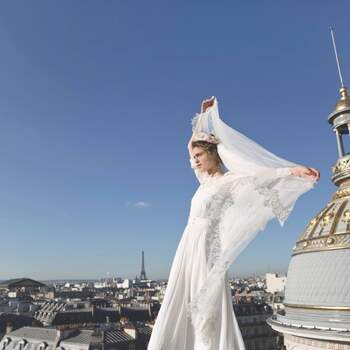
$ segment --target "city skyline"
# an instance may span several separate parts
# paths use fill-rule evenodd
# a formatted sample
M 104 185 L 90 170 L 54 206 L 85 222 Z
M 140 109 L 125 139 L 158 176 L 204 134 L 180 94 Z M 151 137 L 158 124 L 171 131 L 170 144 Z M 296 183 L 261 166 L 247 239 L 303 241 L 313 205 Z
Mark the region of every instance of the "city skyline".
M 53 278 L 44 280 L 39 280 L 42 282 L 55 283 L 70 282 L 74 283 L 87 282 L 104 281 L 113 280 L 127 280 L 125 279 L 134 280 L 152 280 L 146 277 L 146 270 L 144 262 L 144 252 L 142 249 L 141 271 L 138 275 L 132 276 L 126 276 L 121 273 L 112 273 L 108 271 L 105 275 L 93 278 L 86 278 L 78 279 L 80 278 L 72 279 L 57 279 Z M 268 268 L 266 271 L 260 270 L 262 272 L 258 273 L 256 269 L 256 271 L 249 273 L 237 273 L 233 267 L 231 273 L 229 273 L 230 279 L 241 278 L 245 278 L 261 276 L 267 273 L 275 273 L 283 275 L 286 275 L 287 270 L 272 271 Z M 23 276 L 14 278 L 2 279 L 0 275 L 0 282 L 8 281 L 12 279 L 27 279 L 25 278 L 34 279 L 30 276 Z M 167 277 L 162 278 L 154 279 L 153 280 L 163 280 L 167 281 Z
M 0 279 L 27 277 L 39 280 L 100 278 L 109 273 L 133 277 L 140 274 L 140 252 L 144 249 L 147 276 L 152 279 L 166 279 L 189 214 L 190 201 L 198 185 L 189 163 L 186 145 L 191 133 L 191 119 L 199 109 L 201 100 L 212 95 L 217 96 L 223 120 L 283 158 L 320 169 L 322 178 L 314 189 L 299 199 L 293 212 L 283 228 L 274 221 L 244 251 L 230 269 L 230 275 L 286 271 L 294 243 L 308 222 L 329 199 L 335 188 L 330 179 L 332 166 L 338 157 L 333 132 L 326 119 L 338 98 L 339 83 L 329 30 L 330 23 L 335 27 L 339 52 L 343 65 L 345 83 L 350 80 L 350 50 L 346 40 L 349 4 L 343 0 L 337 3 L 344 10 L 334 12 L 334 3 L 297 3 L 269 4 L 257 2 L 247 4 L 226 2 L 216 7 L 209 2 L 165 4 L 160 1 L 149 4 L 77 2 L 53 3 L 39 1 L 37 7 L 24 2 L 0 4 L 0 40 L 2 44 L 0 92 L 0 157 L 2 164 L 0 175 L 0 226 L 3 250 L 0 256 Z

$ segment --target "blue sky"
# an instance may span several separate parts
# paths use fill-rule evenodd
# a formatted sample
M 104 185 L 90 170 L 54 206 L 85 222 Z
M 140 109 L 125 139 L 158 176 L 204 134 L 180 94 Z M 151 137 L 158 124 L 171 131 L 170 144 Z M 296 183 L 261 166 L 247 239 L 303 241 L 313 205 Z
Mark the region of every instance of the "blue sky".
M 26 276 L 38 279 L 59 278 L 93 278 L 114 275 L 131 278 L 140 273 L 141 249 L 145 251 L 146 272 L 150 278 L 166 278 L 188 216 L 190 200 L 198 185 L 189 165 L 186 144 L 190 134 L 190 121 L 199 108 L 201 99 L 214 95 L 218 97 L 222 119 L 283 158 L 320 169 L 322 177 L 317 186 L 300 199 L 283 229 L 274 222 L 244 251 L 231 268 L 232 275 L 268 271 L 286 271 L 293 245 L 310 218 L 326 204 L 335 188 L 330 180 L 331 166 L 337 158 L 335 137 L 326 119 L 338 98 L 339 84 L 328 26 L 335 25 L 345 81 L 350 81 L 350 47 L 347 40 L 350 5 L 347 1 L 223 1 L 215 3 L 210 1 L 39 1 L 22 1 L 1 2 L 0 7 L 0 161 L 0 230 L 1 234 L 0 279 Z

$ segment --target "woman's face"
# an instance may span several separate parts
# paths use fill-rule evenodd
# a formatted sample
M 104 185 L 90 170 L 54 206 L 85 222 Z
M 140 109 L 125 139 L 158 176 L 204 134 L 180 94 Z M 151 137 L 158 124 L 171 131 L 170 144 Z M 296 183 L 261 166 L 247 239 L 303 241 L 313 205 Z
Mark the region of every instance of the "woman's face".
M 193 156 L 196 166 L 200 172 L 204 172 L 212 170 L 216 168 L 217 166 L 214 156 L 201 147 L 195 147 L 191 150 L 193 151 Z

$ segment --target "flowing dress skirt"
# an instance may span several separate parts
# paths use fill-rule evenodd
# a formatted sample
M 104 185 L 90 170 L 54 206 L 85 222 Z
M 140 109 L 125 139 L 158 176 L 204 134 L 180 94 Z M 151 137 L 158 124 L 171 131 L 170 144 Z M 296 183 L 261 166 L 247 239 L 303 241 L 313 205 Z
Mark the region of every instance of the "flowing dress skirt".
M 165 295 L 154 326 L 152 332 L 151 338 L 148 346 L 148 350 L 230 350 L 244 349 L 244 343 L 233 311 L 231 291 L 227 271 L 222 286 L 222 293 L 217 303 L 218 322 L 215 325 L 214 335 L 210 340 L 210 344 L 204 344 L 201 340 L 189 317 L 187 315 L 188 309 L 187 305 L 194 297 L 199 290 L 206 278 L 207 274 L 205 227 L 205 220 L 202 221 L 198 218 L 188 223 L 185 229 L 176 252 L 171 268 Z

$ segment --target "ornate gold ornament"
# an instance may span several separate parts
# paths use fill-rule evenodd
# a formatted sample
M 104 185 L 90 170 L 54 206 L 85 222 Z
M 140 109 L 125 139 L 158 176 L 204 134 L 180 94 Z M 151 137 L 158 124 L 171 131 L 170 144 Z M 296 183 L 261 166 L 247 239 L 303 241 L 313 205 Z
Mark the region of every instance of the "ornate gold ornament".
M 326 243 L 327 245 L 331 245 L 335 243 L 335 241 L 334 237 L 329 237 L 328 239 L 327 237 Z
M 344 222 L 348 224 L 349 222 L 350 224 L 350 209 L 348 209 L 344 211 L 342 217 L 341 221 L 342 220 Z
M 334 214 L 335 213 L 331 212 L 327 214 L 321 219 L 320 224 L 321 227 L 324 227 L 330 224 L 331 220 L 334 216 Z

